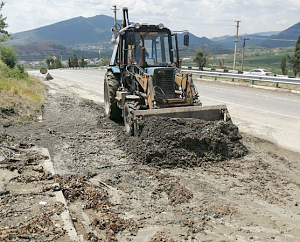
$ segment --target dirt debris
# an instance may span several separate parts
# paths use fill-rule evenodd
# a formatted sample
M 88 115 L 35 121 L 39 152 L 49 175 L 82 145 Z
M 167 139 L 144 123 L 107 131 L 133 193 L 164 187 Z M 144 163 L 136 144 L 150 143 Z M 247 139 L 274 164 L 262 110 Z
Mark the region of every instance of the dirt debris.
M 140 127 L 141 131 L 139 137 L 129 137 L 121 133 L 118 140 L 120 147 L 126 151 L 128 155 L 144 164 L 168 168 L 201 166 L 204 162 L 217 162 L 242 157 L 248 153 L 247 149 L 240 140 L 242 138 L 238 131 L 238 127 L 231 122 L 217 121 L 206 121 L 198 119 L 185 119 L 154 117 L 149 117 L 144 120 Z
M 41 154 L 37 149 L 30 149 L 36 145 L 18 140 L 17 138 L 6 133 L 0 133 L 0 153 L 2 158 L 0 163 L 1 171 L 1 175 L 4 175 L 0 182 L 0 188 L 1 192 L 0 201 L 0 241 L 54 241 L 64 236 L 66 232 L 59 222 L 59 217 L 66 208 L 63 203 L 55 201 L 53 194 L 43 192 L 40 188 L 53 178 L 52 174 L 45 171 L 41 164 L 50 157 Z
M 151 198 L 156 199 L 160 198 L 162 193 L 166 193 L 170 203 L 174 205 L 189 202 L 189 200 L 193 198 L 193 193 L 190 191 L 185 187 L 180 184 L 180 180 L 179 178 L 174 176 L 167 172 L 163 172 L 158 170 L 154 168 L 150 169 L 143 169 L 136 167 L 134 167 L 130 169 L 135 171 L 134 172 L 141 176 L 145 176 L 154 178 L 159 182 L 152 192 Z
M 243 146 L 239 146 L 240 136 L 235 128 L 229 126 L 224 128 L 222 124 L 191 124 L 183 125 L 181 120 L 172 120 L 170 130 L 164 119 L 155 124 L 167 125 L 156 133 L 153 125 L 154 136 L 146 126 L 143 140 L 120 135 L 123 126 L 105 118 L 103 107 L 93 102 L 79 98 L 60 89 L 52 89 L 49 95 L 42 122 L 0 129 L 11 137 L 16 137 L 14 142 L 7 139 L 7 146 L 16 147 L 21 151 L 9 150 L 12 158 L 26 158 L 17 143 L 31 144 L 48 148 L 57 174 L 51 180 L 47 180 L 47 174 L 36 165 L 39 161 L 23 163 L 19 161 L 10 164 L 22 164 L 22 172 L 5 170 L 19 179 L 11 179 L 0 198 L 11 196 L 20 207 L 5 207 L 4 212 L 13 223 L 24 216 L 33 217 L 39 214 L 39 201 L 46 201 L 49 206 L 54 203 L 52 195 L 54 191 L 63 191 L 67 200 L 68 208 L 78 235 L 83 237 L 85 241 L 168 241 L 275 241 L 291 242 L 299 240 L 299 187 L 299 155 L 281 149 L 273 144 L 242 134 L 242 141 L 248 149 L 247 155 L 243 156 Z M 139 153 L 153 154 L 152 149 L 162 152 L 164 147 L 173 147 L 177 167 L 170 153 L 170 169 L 159 165 L 161 161 L 154 157 L 149 164 L 136 158 Z M 196 147 L 201 133 L 207 137 L 207 142 L 213 142 L 211 147 L 204 152 L 205 161 L 198 158 Z M 168 130 L 171 141 L 164 138 L 158 143 L 154 140 L 165 134 L 161 130 Z M 183 166 L 186 153 L 192 158 L 194 163 Z M 27 189 L 28 194 L 16 194 L 12 188 Z M 219 138 L 215 140 L 209 136 L 209 132 L 217 132 Z M 194 136 L 188 136 L 188 130 L 194 130 L 197 134 L 193 143 Z M 177 136 L 185 137 L 186 144 L 175 140 Z M 68 242 L 68 238 L 63 236 L 53 241 Z M 128 146 L 127 152 L 121 151 L 120 146 Z M 172 127 L 176 129 L 175 135 L 169 132 Z M 29 207 L 38 212 L 31 215 Z M 5 227 L 3 219 L 0 223 L 0 229 Z M 228 154 L 232 154 L 236 158 L 228 158 Z M 29 189 L 38 191 L 30 194 Z M 144 151 L 141 143 L 145 142 Z M 9 165 L 3 163 L 1 167 Z M 174 148 L 181 145 L 180 149 Z M 58 218 L 54 213 L 53 218 Z
M 65 234 L 65 230 L 62 228 L 57 226 L 55 220 L 57 220 L 56 216 L 61 214 L 65 209 L 63 204 L 59 203 L 55 203 L 49 206 L 45 206 L 45 208 L 41 208 L 38 215 L 33 216 L 29 216 L 21 222 L 12 224 L 13 223 L 7 223 L 5 227 L 0 227 L 0 237 L 1 241 L 54 241 L 56 240 Z M 26 215 L 26 210 L 30 209 L 24 209 L 20 211 L 7 211 L 6 214 L 2 214 L 1 218 L 6 218 L 22 214 L 22 213 Z M 5 197 L 5 200 L 10 200 L 11 196 L 9 197 Z M 21 202 L 14 199 L 14 204 L 19 205 L 15 202 Z M 1 198 L 1 204 L 3 204 L 4 200 L 3 202 Z M 13 213 L 15 215 L 9 215 Z M 12 195 L 14 198 L 16 197 Z
M 169 230 L 163 229 L 165 230 L 157 232 L 153 237 L 152 237 L 150 242 L 180 242 L 180 240 L 175 239 L 169 234 L 171 234 Z

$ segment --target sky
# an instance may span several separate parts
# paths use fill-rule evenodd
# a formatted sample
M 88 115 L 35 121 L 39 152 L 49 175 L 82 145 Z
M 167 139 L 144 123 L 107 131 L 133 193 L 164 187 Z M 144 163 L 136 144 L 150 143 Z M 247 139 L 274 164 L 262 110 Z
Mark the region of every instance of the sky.
M 300 21 L 300 0 L 183 0 L 148 0 L 146 1 L 138 0 L 47 0 L 1 0 L 6 3 L 1 12 L 9 26 L 7 29 L 10 33 L 16 33 L 41 27 L 79 16 L 90 17 L 101 14 L 107 15 L 113 17 L 112 6 L 116 4 L 118 9 L 117 16 L 118 20 L 122 18 L 122 7 L 128 7 L 129 11 L 129 18 L 130 22 L 146 23 L 155 24 L 162 23 L 169 28 L 176 31 L 187 30 L 199 37 L 205 36 L 209 38 L 236 34 L 236 21 L 240 21 L 239 34 L 250 34 L 259 32 L 276 31 L 281 31 L 292 26 Z

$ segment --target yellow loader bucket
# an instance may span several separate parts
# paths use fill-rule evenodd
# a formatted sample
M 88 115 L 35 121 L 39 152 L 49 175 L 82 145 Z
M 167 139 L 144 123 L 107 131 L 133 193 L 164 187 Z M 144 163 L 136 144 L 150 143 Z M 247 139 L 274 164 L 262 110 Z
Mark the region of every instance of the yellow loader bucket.
M 166 108 L 158 109 L 138 110 L 134 111 L 133 115 L 134 131 L 135 136 L 138 130 L 138 119 L 147 117 L 151 116 L 164 117 L 183 118 L 187 118 L 202 119 L 206 121 L 213 121 L 222 120 L 226 121 L 230 120 L 230 116 L 226 105 L 215 105 L 211 106 L 190 106 L 180 107 Z

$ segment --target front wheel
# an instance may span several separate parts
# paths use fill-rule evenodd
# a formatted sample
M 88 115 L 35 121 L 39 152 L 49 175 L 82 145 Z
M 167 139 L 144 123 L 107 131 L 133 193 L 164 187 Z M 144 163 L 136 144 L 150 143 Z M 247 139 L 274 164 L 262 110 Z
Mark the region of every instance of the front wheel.
M 121 110 L 117 105 L 115 98 L 116 94 L 116 92 L 120 84 L 112 72 L 108 72 L 105 74 L 104 87 L 104 95 L 105 111 L 105 115 L 111 119 L 115 121 L 117 121 L 121 119 L 122 114 Z
M 138 102 L 131 101 L 127 101 L 124 106 L 123 113 L 124 122 L 125 130 L 126 134 L 130 135 L 134 135 L 134 119 L 133 121 L 134 115 L 134 111 L 138 109 Z

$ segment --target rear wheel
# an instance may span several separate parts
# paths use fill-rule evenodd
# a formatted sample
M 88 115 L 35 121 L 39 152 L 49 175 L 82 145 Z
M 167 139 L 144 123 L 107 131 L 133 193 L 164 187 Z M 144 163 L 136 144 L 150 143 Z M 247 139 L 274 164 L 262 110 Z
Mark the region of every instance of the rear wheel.
M 119 121 L 121 119 L 122 115 L 121 109 L 117 106 L 117 103 L 115 99 L 116 93 L 117 90 L 120 84 L 112 72 L 108 72 L 105 74 L 104 87 L 104 96 L 105 108 L 105 112 L 106 116 L 115 121 Z
M 124 106 L 123 112 L 124 124 L 125 128 L 125 132 L 129 135 L 134 135 L 134 122 L 133 117 L 134 119 L 133 112 L 139 108 L 139 106 L 138 108 L 139 103 L 135 101 L 127 101 Z

